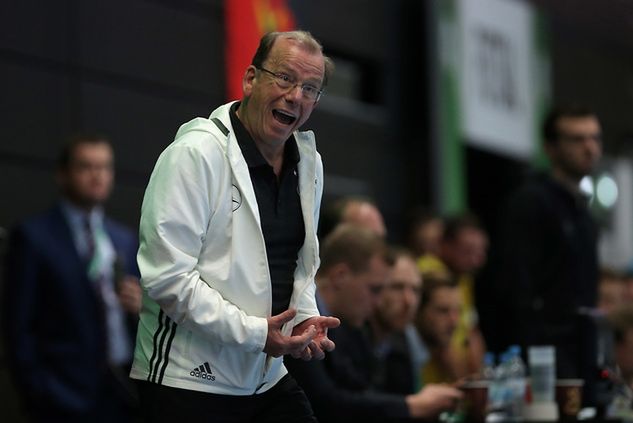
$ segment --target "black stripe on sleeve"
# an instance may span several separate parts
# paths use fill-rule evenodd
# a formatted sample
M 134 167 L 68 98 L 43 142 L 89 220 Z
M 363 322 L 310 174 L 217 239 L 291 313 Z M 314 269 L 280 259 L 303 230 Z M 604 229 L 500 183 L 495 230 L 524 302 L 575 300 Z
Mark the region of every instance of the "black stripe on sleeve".
M 165 356 L 158 381 L 158 384 L 161 384 L 163 379 L 166 368 L 169 360 L 168 360 L 171 347 L 173 339 L 174 339 L 176 333 L 177 325 L 175 322 L 172 322 L 170 336 L 165 349 Z
M 156 358 L 158 350 L 158 339 L 161 332 L 163 328 L 163 323 L 162 318 L 164 314 L 161 308 L 158 316 L 159 326 L 153 337 L 153 350 L 149 365 L 150 371 L 147 380 L 150 381 L 152 377 L 152 370 L 154 366 L 154 361 Z
M 161 363 L 163 359 L 163 349 L 165 342 L 166 337 L 169 331 L 170 318 L 165 314 L 165 327 L 160 338 L 160 342 L 158 348 L 158 359 L 152 371 L 153 375 L 150 381 L 156 383 L 157 376 Z

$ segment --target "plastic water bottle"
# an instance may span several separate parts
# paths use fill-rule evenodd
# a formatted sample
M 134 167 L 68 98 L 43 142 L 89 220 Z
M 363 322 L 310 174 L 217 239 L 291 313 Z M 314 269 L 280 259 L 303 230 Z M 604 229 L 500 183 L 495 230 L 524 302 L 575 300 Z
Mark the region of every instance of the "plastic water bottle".
M 506 382 L 508 398 L 506 410 L 507 409 L 508 420 L 521 420 L 523 416 L 523 411 L 525 402 L 526 386 L 526 367 L 521 357 L 521 350 L 519 346 L 513 345 L 508 349 L 505 374 L 506 372 Z
M 489 407 L 492 414 L 502 413 L 505 417 L 506 405 L 506 400 L 507 396 L 506 391 L 506 373 L 507 353 L 503 353 L 500 357 L 499 363 L 495 368 L 494 366 L 493 376 L 490 383 L 489 390 Z
M 491 383 L 495 377 L 495 355 L 491 352 L 486 352 L 484 355 L 481 376 L 482 379 Z

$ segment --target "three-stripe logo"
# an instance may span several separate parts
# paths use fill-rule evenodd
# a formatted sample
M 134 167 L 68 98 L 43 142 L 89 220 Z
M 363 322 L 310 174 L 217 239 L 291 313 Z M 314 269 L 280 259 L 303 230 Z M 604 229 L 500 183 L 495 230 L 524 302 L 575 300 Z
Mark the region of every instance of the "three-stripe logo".
M 215 377 L 212 373 L 212 371 L 208 362 L 206 362 L 201 365 L 193 369 L 190 373 L 191 376 L 198 378 L 205 379 L 211 381 L 215 381 Z
M 151 382 L 161 384 L 169 361 L 169 355 L 172 343 L 176 333 L 177 325 L 161 309 L 158 316 L 158 320 L 159 324 L 153 338 L 153 352 L 150 361 L 150 371 L 147 380 Z

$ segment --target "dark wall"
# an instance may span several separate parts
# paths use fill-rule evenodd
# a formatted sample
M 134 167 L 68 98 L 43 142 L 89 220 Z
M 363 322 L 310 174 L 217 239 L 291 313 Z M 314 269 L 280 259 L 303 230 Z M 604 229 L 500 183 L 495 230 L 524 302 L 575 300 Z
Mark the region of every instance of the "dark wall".
M 204 116 L 224 101 L 224 38 L 223 5 L 222 0 L 113 0 L 105 2 L 92 0 L 9 0 L 0 5 L 0 79 L 3 85 L 0 101 L 0 120 L 3 130 L 0 139 L 0 196 L 4 204 L 0 209 L 0 227 L 9 227 L 24 216 L 46 208 L 56 197 L 53 173 L 55 157 L 66 136 L 77 130 L 97 131 L 109 135 L 115 147 L 117 179 L 116 187 L 107 209 L 111 215 L 133 227 L 137 225 L 144 188 L 157 156 L 172 139 L 179 125 L 195 116 Z M 315 130 L 326 167 L 326 199 L 358 189 L 375 198 L 393 226 L 397 226 L 402 211 L 417 193 L 405 192 L 411 169 L 416 169 L 415 181 L 420 181 L 417 163 L 405 164 L 403 146 L 409 142 L 417 155 L 425 139 L 418 128 L 423 115 L 418 112 L 414 137 L 402 130 L 405 116 L 399 113 L 402 100 L 417 94 L 410 90 L 411 85 L 401 79 L 402 63 L 393 57 L 415 57 L 401 53 L 406 47 L 395 28 L 406 28 L 404 17 L 416 1 L 377 2 L 370 8 L 361 0 L 325 0 L 317 2 L 292 1 L 299 27 L 310 31 L 322 41 L 328 54 L 355 67 L 358 90 L 354 98 L 343 98 L 334 89 L 319 106 L 306 126 Z M 407 51 L 421 48 L 423 39 L 415 38 L 406 42 Z M 342 177 L 354 181 L 352 185 L 336 186 Z M 399 91 L 406 83 L 408 92 Z
M 633 157 L 633 146 L 631 142 L 633 131 L 633 122 L 630 117 L 633 106 L 633 57 L 630 49 L 608 41 L 592 32 L 579 27 L 553 20 L 552 27 L 552 80 L 553 98 L 562 103 L 574 102 L 589 105 L 600 117 L 603 128 L 604 149 L 607 154 Z
M 0 180 L 0 197 L 5 205 L 0 209 L 0 226 L 8 226 L 25 215 L 46 207 L 55 197 L 52 173 L 58 150 L 69 133 L 79 130 L 97 131 L 110 136 L 116 152 L 117 187 L 108 208 L 110 214 L 132 226 L 137 224 L 143 189 L 156 157 L 172 138 L 179 125 L 192 117 L 208 114 L 211 106 L 223 100 L 224 78 L 222 64 L 223 40 L 222 9 L 219 1 L 196 2 L 138 1 L 113 0 L 108 2 L 69 0 L 54 1 L 21 0 L 4 2 L 0 14 L 0 76 L 3 86 L 0 102 L 0 120 L 3 129 L 0 144 L 0 166 L 8 172 Z
M 356 97 L 349 99 L 330 95 L 319 106 L 308 124 L 315 128 L 319 148 L 323 155 L 326 175 L 325 202 L 344 194 L 363 194 L 374 198 L 385 217 L 391 241 L 400 242 L 403 238 L 403 214 L 409 207 L 431 203 L 430 172 L 430 110 L 431 97 L 427 84 L 429 77 L 429 59 L 435 53 L 427 47 L 429 29 L 427 23 L 429 3 L 416 0 L 397 0 L 374 2 L 363 0 L 326 0 L 314 1 L 290 0 L 296 11 L 299 25 L 309 30 L 325 44 L 326 52 L 341 62 L 355 64 L 358 74 Z
M 70 133 L 82 130 L 107 134 L 113 143 L 116 156 L 116 188 L 106 208 L 109 215 L 136 229 L 143 192 L 157 156 L 172 140 L 178 126 L 196 116 L 206 116 L 225 100 L 223 0 L 6 0 L 0 3 L 0 193 L 0 274 L 7 230 L 20 219 L 48 208 L 57 197 L 53 174 L 58 151 Z M 357 0 L 292 1 L 300 28 L 309 30 L 323 43 L 326 53 L 341 65 L 339 75 L 305 127 L 315 131 L 325 167 L 325 201 L 344 194 L 365 194 L 373 197 L 384 212 L 393 239 L 398 239 L 402 213 L 407 206 L 424 200 L 424 164 L 428 142 L 425 130 L 428 119 L 424 88 L 426 79 L 423 48 L 422 7 L 416 0 L 369 2 Z M 0 420 L 19 421 L 16 400 L 9 387 L 0 344 L 0 396 L 5 399 Z
M 222 3 L 218 0 L 197 1 L 57 0 L 8 0 L 0 3 L 0 176 L 0 242 L 5 243 L 7 228 L 24 217 L 47 208 L 56 198 L 53 170 L 59 148 L 70 133 L 81 129 L 108 134 L 115 147 L 117 180 L 115 191 L 107 207 L 109 214 L 135 228 L 138 221 L 143 191 L 154 162 L 160 152 L 172 139 L 179 125 L 193 117 L 207 115 L 213 106 L 223 102 L 224 92 Z M 0 353 L 0 395 L 4 399 L 0 417 L 1 421 L 20 421 L 17 400 L 10 386 Z M 0 245 L 0 253 L 5 252 L 5 245 Z

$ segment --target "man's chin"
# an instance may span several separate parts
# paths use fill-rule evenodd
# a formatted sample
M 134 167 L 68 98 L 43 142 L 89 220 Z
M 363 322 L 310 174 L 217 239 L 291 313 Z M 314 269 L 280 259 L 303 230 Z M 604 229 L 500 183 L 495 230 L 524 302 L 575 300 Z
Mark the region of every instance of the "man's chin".
M 75 203 L 78 206 L 85 209 L 91 209 L 95 207 L 99 206 L 105 203 L 108 197 L 109 196 L 96 196 L 83 196 L 71 198 L 71 202 Z

